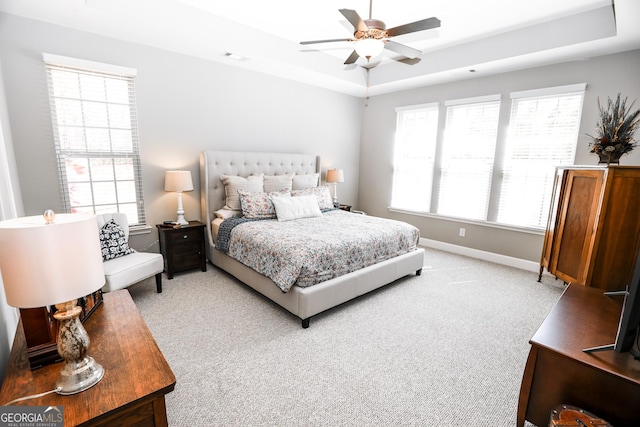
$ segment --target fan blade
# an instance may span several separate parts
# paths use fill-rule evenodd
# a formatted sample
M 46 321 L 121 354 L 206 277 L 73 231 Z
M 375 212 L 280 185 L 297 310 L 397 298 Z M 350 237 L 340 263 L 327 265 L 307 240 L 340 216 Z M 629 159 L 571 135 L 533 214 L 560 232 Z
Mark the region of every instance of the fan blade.
M 368 29 L 367 25 L 363 21 L 355 10 L 345 9 L 339 9 L 340 13 L 351 23 L 356 30 L 363 31 L 367 31 Z
M 301 45 L 317 44 L 324 43 L 336 42 L 353 41 L 350 39 L 328 39 L 324 40 L 304 41 L 300 42 Z
M 409 65 L 414 65 L 420 62 L 421 60 L 421 58 L 400 58 L 402 59 L 398 59 L 395 61 Z
M 389 37 L 391 37 L 414 32 L 440 27 L 441 21 L 437 18 L 434 17 L 406 24 L 399 26 L 386 30 Z
M 423 53 L 419 50 L 393 41 L 387 40 L 384 45 L 384 48 L 400 54 L 411 59 L 415 59 Z
M 359 57 L 359 56 L 355 50 L 354 50 L 344 63 L 346 65 L 355 63 Z

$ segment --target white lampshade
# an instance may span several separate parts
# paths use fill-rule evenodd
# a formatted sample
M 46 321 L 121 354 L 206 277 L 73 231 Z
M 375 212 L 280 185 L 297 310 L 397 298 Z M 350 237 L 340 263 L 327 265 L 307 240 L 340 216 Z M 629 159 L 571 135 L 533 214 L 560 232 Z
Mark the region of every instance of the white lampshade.
M 165 191 L 181 192 L 184 191 L 193 191 L 193 184 L 190 170 L 188 171 L 174 170 L 176 171 L 165 171 Z
M 97 221 L 94 215 L 82 214 L 57 214 L 53 223 L 47 224 L 42 216 L 35 216 L 13 219 L 0 222 L 0 269 L 8 303 L 12 306 L 22 308 L 36 308 L 75 300 L 85 296 L 101 288 L 105 281 Z
M 367 38 L 360 40 L 356 41 L 355 50 L 360 57 L 364 57 L 368 59 L 378 56 L 382 52 L 384 48 L 384 41 L 377 39 Z
M 327 175 L 326 180 L 328 182 L 344 182 L 344 177 L 343 170 L 341 169 L 331 169 L 327 171 Z

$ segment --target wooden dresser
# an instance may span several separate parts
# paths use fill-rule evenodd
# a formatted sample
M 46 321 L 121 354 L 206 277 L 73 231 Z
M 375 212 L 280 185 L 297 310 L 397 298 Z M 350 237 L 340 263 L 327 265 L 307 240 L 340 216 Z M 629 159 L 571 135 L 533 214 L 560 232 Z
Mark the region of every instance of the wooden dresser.
M 540 427 L 549 425 L 551 411 L 559 405 L 573 405 L 604 419 L 616 427 L 634 427 L 640 425 L 640 361 L 635 360 L 630 353 L 618 353 L 614 351 L 604 351 L 596 353 L 585 353 L 582 349 L 611 344 L 615 341 L 622 305 L 622 297 L 605 296 L 603 290 L 570 284 L 530 341 L 531 347 L 523 375 L 518 404 L 516 427 L 523 427 L 527 420 Z
M 104 301 L 87 320 L 84 325 L 91 340 L 88 353 L 105 369 L 105 375 L 101 381 L 86 391 L 66 396 L 53 393 L 36 398 L 15 403 L 19 405 L 64 407 L 64 426 L 167 426 L 165 395 L 174 389 L 177 380 L 126 289 L 104 294 Z M 25 336 L 19 323 L 0 392 L 0 404 L 5 404 L 14 399 L 53 390 L 63 363 L 51 364 L 32 371 L 27 358 Z
M 613 166 L 605 167 L 574 167 L 557 168 L 550 213 L 546 231 L 541 259 L 540 277 L 545 268 L 552 274 L 568 283 L 574 283 L 607 290 L 623 290 L 631 280 L 640 244 L 640 167 Z

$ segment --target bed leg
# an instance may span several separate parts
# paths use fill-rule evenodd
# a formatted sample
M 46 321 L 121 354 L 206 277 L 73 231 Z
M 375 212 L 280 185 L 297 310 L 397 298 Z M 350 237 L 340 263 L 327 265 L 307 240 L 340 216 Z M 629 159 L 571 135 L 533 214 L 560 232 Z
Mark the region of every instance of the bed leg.
M 415 274 L 417 275 L 415 276 L 421 276 L 422 270 L 423 269 L 418 269 L 420 270 L 416 270 Z
M 302 319 L 302 327 L 306 329 L 307 328 L 309 327 L 310 319 L 311 318 L 305 318 L 307 319 Z

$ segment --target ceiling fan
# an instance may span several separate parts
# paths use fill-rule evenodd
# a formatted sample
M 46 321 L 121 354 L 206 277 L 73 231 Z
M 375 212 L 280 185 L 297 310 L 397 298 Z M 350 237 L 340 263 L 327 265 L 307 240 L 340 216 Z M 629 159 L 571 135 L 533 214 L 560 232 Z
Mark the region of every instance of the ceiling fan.
M 363 20 L 355 10 L 345 9 L 339 9 L 339 11 L 351 24 L 355 30 L 352 38 L 346 39 L 334 39 L 307 41 L 300 42 L 301 45 L 305 45 L 335 42 L 342 42 L 347 41 L 356 42 L 355 50 L 351 54 L 344 63 L 346 65 L 355 63 L 359 57 L 365 57 L 369 62 L 372 57 L 378 56 L 385 49 L 395 52 L 409 59 L 415 59 L 422 53 L 420 50 L 389 40 L 393 37 L 414 32 L 440 27 L 441 21 L 437 18 L 433 17 L 387 29 L 383 21 L 372 18 L 372 0 L 370 0 L 369 18 Z

